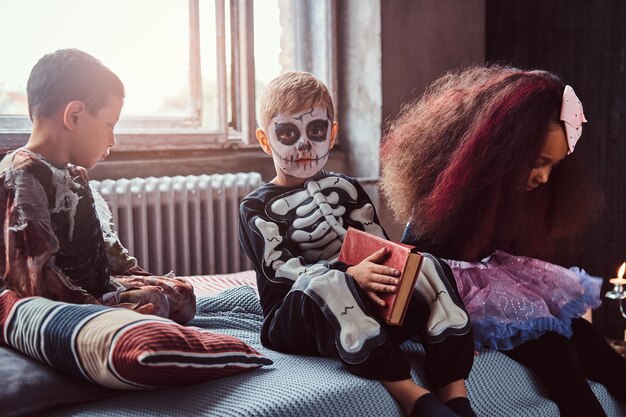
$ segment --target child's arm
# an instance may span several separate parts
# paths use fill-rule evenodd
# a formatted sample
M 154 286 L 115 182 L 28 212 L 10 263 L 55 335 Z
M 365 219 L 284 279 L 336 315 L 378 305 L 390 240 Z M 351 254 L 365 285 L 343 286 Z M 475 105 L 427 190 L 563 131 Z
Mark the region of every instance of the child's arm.
M 382 264 L 387 254 L 384 247 L 369 256 L 357 265 L 351 266 L 347 268 L 346 273 L 350 274 L 359 285 L 366 293 L 372 301 L 379 305 L 384 306 L 385 302 L 379 297 L 378 293 L 392 293 L 396 291 L 396 286 L 399 282 L 400 271 Z
M 382 265 L 382 263 L 387 255 L 385 248 L 381 248 L 357 265 L 350 265 L 344 271 L 352 276 L 358 284 L 366 293 L 373 302 L 382 306 L 386 305 L 377 293 L 382 293 L 395 292 L 400 272 L 392 268 Z M 378 218 L 374 205 L 366 192 L 358 181 L 348 177 L 343 177 L 349 179 L 357 194 L 356 200 L 355 204 L 351 205 L 351 210 L 348 214 L 348 226 L 354 227 L 372 234 L 388 239 L 388 237 Z
M 302 257 L 294 255 L 286 243 L 286 226 L 269 218 L 264 212 L 260 201 L 252 199 L 245 199 L 240 206 L 239 238 L 242 248 L 253 264 L 256 271 L 269 281 L 279 283 L 292 284 L 295 279 L 290 279 L 289 264 L 293 267 L 299 266 L 303 267 L 307 264 Z M 325 266 L 329 267 L 328 262 L 324 262 Z
M 138 266 L 136 258 L 130 255 L 128 251 L 121 243 L 112 223 L 112 214 L 106 202 L 100 194 L 90 186 L 93 197 L 97 216 L 99 220 L 104 239 L 106 255 L 109 262 L 110 275 L 143 275 L 147 276 L 152 275 Z

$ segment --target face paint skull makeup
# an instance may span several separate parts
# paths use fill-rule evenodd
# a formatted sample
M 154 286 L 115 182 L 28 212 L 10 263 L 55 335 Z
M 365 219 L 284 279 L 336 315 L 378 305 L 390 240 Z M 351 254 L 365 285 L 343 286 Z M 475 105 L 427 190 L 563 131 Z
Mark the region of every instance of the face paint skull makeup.
M 324 167 L 329 158 L 332 123 L 324 107 L 316 107 L 307 111 L 294 114 L 286 114 L 280 113 L 272 118 L 268 127 L 272 156 L 276 165 L 280 168 L 285 175 L 303 179 L 312 177 Z

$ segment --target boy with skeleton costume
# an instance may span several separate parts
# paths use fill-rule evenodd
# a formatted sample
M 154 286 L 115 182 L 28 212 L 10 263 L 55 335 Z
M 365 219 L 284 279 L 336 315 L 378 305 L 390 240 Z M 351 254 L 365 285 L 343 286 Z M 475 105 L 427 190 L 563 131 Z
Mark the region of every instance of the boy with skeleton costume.
M 348 226 L 387 238 L 370 199 L 356 180 L 344 175 L 322 171 L 332 149 L 337 131 L 332 100 L 324 84 L 306 72 L 288 72 L 269 83 L 260 101 L 260 126 L 255 134 L 263 150 L 273 158 L 277 176 L 246 197 L 240 205 L 240 243 L 254 265 L 265 319 L 261 335 L 263 346 L 287 353 L 339 357 L 351 373 L 380 381 L 400 405 L 405 414 L 415 416 L 473 416 L 464 385 L 473 361 L 473 338 L 468 317 L 457 295 L 450 268 L 435 257 L 427 254 L 403 326 L 390 326 L 378 321 L 372 313 L 372 303 L 385 304 L 377 293 L 395 292 L 399 271 L 379 264 L 385 258 L 385 249 L 376 252 L 358 265 L 346 265 L 336 260 Z M 397 345 L 418 334 L 426 350 L 426 374 L 439 399 L 411 379 L 409 365 Z M 442 290 L 440 297 L 430 296 Z

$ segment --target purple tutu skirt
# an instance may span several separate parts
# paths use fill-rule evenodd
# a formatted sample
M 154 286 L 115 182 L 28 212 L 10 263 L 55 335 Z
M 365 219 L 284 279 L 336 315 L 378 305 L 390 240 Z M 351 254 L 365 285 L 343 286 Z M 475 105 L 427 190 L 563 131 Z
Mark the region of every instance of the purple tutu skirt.
M 601 304 L 600 295 L 602 279 L 590 276 L 585 272 L 577 268 L 568 269 L 536 259 L 511 255 L 498 251 L 480 262 L 473 263 L 447 260 L 453 270 L 460 294 L 467 309 L 473 325 L 476 349 L 509 350 L 529 340 L 537 338 L 546 332 L 555 332 L 567 337 L 572 337 L 571 319 L 582 316 L 589 308 L 596 308 Z

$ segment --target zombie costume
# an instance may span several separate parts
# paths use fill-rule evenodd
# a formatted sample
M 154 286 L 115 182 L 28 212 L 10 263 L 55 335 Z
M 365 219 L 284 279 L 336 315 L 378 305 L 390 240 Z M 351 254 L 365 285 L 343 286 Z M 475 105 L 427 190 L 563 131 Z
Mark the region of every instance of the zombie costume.
M 417 288 L 402 326 L 389 326 L 382 323 L 373 315 L 369 300 L 354 279 L 345 272 L 349 266 L 337 261 L 343 238 L 349 226 L 386 238 L 370 200 L 356 180 L 340 174 L 320 172 L 302 185 L 282 186 L 267 183 L 246 197 L 240 205 L 240 242 L 256 271 L 259 291 L 265 318 L 261 334 L 261 342 L 268 347 L 285 353 L 339 357 L 352 373 L 371 379 L 394 381 L 410 378 L 410 367 L 398 348 L 398 344 L 418 334 L 426 350 L 426 374 L 433 386 L 438 387 L 468 376 L 473 360 L 472 334 L 467 315 L 457 297 L 450 269 L 446 264 L 429 255 L 425 259 L 427 277 L 419 278 L 415 286 L 444 285 L 452 291 L 427 301 Z M 438 320 L 431 320 L 434 314 Z
M 57 169 L 40 155 L 21 149 L 7 155 L 0 164 L 0 220 L 3 226 L 3 238 L 0 242 L 0 286 L 8 287 L 21 296 L 41 296 L 55 300 L 76 303 L 89 303 L 123 307 L 172 319 L 181 323 L 189 321 L 195 312 L 195 298 L 191 285 L 181 280 L 165 277 L 152 276 L 138 267 L 136 261 L 121 244 L 112 228 L 110 211 L 101 196 L 89 187 L 86 170 L 72 165 Z

